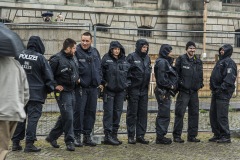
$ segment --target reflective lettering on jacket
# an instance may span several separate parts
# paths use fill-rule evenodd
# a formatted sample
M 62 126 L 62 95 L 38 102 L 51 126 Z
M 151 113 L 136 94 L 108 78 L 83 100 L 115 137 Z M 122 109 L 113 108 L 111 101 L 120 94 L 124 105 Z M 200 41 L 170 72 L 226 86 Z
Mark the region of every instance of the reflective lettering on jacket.
M 34 55 L 24 54 L 20 54 L 19 56 L 19 60 L 21 57 L 22 59 L 33 60 L 37 61 L 38 57 L 39 56 Z

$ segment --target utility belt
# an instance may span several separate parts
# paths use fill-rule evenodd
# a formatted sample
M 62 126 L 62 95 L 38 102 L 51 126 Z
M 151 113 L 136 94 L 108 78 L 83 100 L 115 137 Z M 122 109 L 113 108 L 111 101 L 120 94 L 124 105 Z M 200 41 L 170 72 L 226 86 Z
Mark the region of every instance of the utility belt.
M 178 90 L 188 94 L 192 94 L 197 92 L 197 91 L 190 89 L 183 89 L 181 88 Z
M 176 97 L 174 96 L 178 93 L 177 92 L 176 90 L 167 89 L 163 88 L 155 87 L 155 91 L 154 89 L 155 94 L 161 96 L 163 98 L 173 96 L 171 97 Z

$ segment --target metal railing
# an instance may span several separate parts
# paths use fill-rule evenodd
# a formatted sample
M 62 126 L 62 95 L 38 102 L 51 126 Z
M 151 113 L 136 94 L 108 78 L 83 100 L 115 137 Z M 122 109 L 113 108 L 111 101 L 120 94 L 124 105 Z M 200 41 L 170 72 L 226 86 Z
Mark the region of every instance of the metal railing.
M 135 49 L 136 40 L 140 38 L 144 38 L 148 40 L 150 45 L 150 54 L 157 55 L 161 44 L 168 43 L 173 46 L 173 52 L 179 55 L 185 53 L 185 45 L 188 40 L 196 41 L 198 46 L 197 50 L 197 54 L 202 54 L 202 35 L 203 31 L 166 30 L 148 29 L 146 30 L 151 32 L 151 36 L 146 37 L 138 35 L 138 30 L 145 30 L 147 29 L 125 28 L 111 27 L 95 26 L 78 24 L 56 23 L 48 24 L 50 23 L 36 24 L 19 24 L 7 23 L 6 25 L 15 32 L 18 33 L 25 43 L 27 42 L 29 37 L 34 34 L 38 35 L 42 38 L 46 48 L 46 57 L 50 56 L 61 50 L 63 40 L 69 37 L 80 41 L 80 37 L 81 33 L 88 31 L 92 32 L 94 37 L 93 44 L 99 51 L 102 57 L 109 49 L 109 45 L 112 40 L 118 40 L 125 48 L 127 54 L 133 52 Z M 208 84 L 211 71 L 215 63 L 213 61 L 218 50 L 219 44 L 208 44 L 207 50 L 208 52 L 208 58 L 203 60 L 209 63 L 204 63 L 204 83 L 205 87 L 199 92 L 200 97 L 200 110 L 199 131 L 211 131 L 208 114 L 209 106 L 210 108 L 211 93 Z M 47 135 L 55 123 L 59 114 L 59 110 L 55 100 L 53 95 L 49 95 L 44 106 L 42 116 L 38 124 L 38 128 L 37 135 Z M 151 133 L 155 132 L 155 121 L 157 114 L 157 103 L 153 91 L 155 85 L 153 74 L 152 75 L 149 90 L 148 117 L 148 125 L 147 132 Z M 236 91 L 231 101 L 229 118 L 230 122 L 230 128 L 234 130 L 239 128 L 239 114 L 238 109 L 240 105 L 240 100 L 238 96 L 240 79 L 240 69 L 238 72 L 238 77 L 236 83 Z M 99 98 L 97 106 L 97 114 L 94 133 L 97 134 L 103 134 L 102 119 L 103 113 L 102 100 Z M 209 37 L 214 36 L 226 37 L 231 38 L 230 44 L 234 45 L 234 37 L 237 32 L 229 32 L 207 31 Z M 124 106 L 124 112 L 122 115 L 119 132 L 126 133 L 126 109 L 127 104 L 125 101 Z M 173 98 L 171 108 L 171 120 L 169 128 L 169 132 L 172 132 L 174 118 L 175 98 Z M 107 32 L 96 31 L 98 27 L 103 28 L 107 28 Z M 187 131 L 187 121 L 184 124 L 184 131 Z M 154 63 L 154 59 L 152 59 L 153 65 Z M 186 118 L 188 115 L 186 112 Z M 184 121 L 186 121 L 185 117 Z

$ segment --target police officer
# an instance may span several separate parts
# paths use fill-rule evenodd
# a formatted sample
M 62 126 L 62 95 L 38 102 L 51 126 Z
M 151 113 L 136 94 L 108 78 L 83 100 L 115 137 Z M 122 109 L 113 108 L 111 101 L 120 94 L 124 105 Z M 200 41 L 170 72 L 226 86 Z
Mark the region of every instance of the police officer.
M 136 142 L 144 144 L 148 144 L 150 142 L 144 139 L 144 137 L 146 132 L 147 124 L 147 117 L 148 95 L 148 89 L 150 80 L 151 70 L 151 63 L 150 58 L 148 55 L 149 47 L 149 43 L 144 39 L 139 39 L 136 43 L 136 47 L 135 52 L 131 53 L 127 56 L 127 61 L 131 64 L 129 72 L 129 77 L 131 81 L 131 85 L 128 88 L 128 96 L 127 115 L 126 124 L 127 122 L 128 142 L 130 144 L 136 144 Z M 134 139 L 135 135 L 136 132 L 136 140 Z
M 127 76 L 130 65 L 126 60 L 125 53 L 125 51 L 122 45 L 117 41 L 111 41 L 108 53 L 106 53 L 102 59 L 102 68 L 103 76 L 102 85 L 104 86 L 103 105 L 104 112 L 103 119 L 104 135 L 105 133 L 104 143 L 106 144 L 117 145 L 123 143 L 117 138 L 117 134 L 119 127 L 119 125 L 123 108 L 123 104 L 126 93 L 125 90 L 129 85 L 131 81 L 127 79 Z
M 225 143 L 231 143 L 229 125 L 228 116 L 229 102 L 235 89 L 235 83 L 237 75 L 237 67 L 235 63 L 231 58 L 232 52 L 233 54 L 233 49 L 231 45 L 229 44 L 224 44 L 219 50 L 219 59 L 214 68 L 211 74 L 210 81 L 210 88 L 212 92 L 212 96 L 210 110 L 210 122 L 213 134 L 215 135 L 213 137 L 209 139 L 210 142 Z
M 77 88 L 76 93 L 76 100 L 77 98 L 76 106 L 74 112 L 74 130 L 75 138 L 78 143 L 81 143 L 81 134 L 84 134 L 83 140 L 83 144 L 89 146 L 96 146 L 96 143 L 92 141 L 90 134 L 91 134 L 94 126 L 96 116 L 96 112 L 98 93 L 98 88 L 101 83 L 102 77 L 101 64 L 101 60 L 100 55 L 97 49 L 91 46 L 92 40 L 92 35 L 88 32 L 84 32 L 81 37 L 81 43 L 77 47 L 76 51 L 76 55 L 79 65 L 80 87 Z
M 38 152 L 42 150 L 34 146 L 34 142 L 37 140 L 36 135 L 36 130 L 38 121 L 41 116 L 42 112 L 42 104 L 44 104 L 48 93 L 52 92 L 54 90 L 53 79 L 53 75 L 50 67 L 47 61 L 43 55 L 45 51 L 45 48 L 39 36 L 31 36 L 28 42 L 27 46 L 27 50 L 25 50 L 19 55 L 18 60 L 24 69 L 27 75 L 28 83 L 29 83 L 30 97 L 29 101 L 25 107 L 26 112 L 28 117 L 27 128 L 26 125 L 26 120 L 23 122 L 19 122 L 12 138 L 13 145 L 12 148 L 13 151 L 22 150 L 22 148 L 20 145 L 20 140 L 23 140 L 25 135 L 26 130 L 26 144 L 24 152 Z
M 157 144 L 171 144 L 172 140 L 170 138 L 166 138 L 165 135 L 167 134 L 170 121 L 170 112 L 171 100 L 171 96 L 175 96 L 178 83 L 178 77 L 177 73 L 173 67 L 172 65 L 173 63 L 172 52 L 172 48 L 170 45 L 166 44 L 162 44 L 160 49 L 159 52 L 159 58 L 155 61 L 154 71 L 157 85 L 155 89 L 155 94 L 158 104 L 158 114 L 156 120 L 156 132 L 157 136 L 156 141 Z
M 186 54 L 179 56 L 176 60 L 176 65 L 175 63 L 176 70 L 179 76 L 179 80 L 178 87 L 179 93 L 177 97 L 175 109 L 175 117 L 173 133 L 174 142 L 183 143 L 184 141 L 181 137 L 183 126 L 183 120 L 186 109 L 188 106 L 188 135 L 187 140 L 190 142 L 200 142 L 200 140 L 196 138 L 198 132 L 199 110 L 199 105 L 198 90 L 203 87 L 203 68 L 202 61 L 195 55 L 196 47 L 195 43 L 191 41 L 189 41 L 186 45 Z
M 67 151 L 74 151 L 76 146 L 80 146 L 78 145 L 74 145 L 73 122 L 73 109 L 75 105 L 75 91 L 76 85 L 80 83 L 79 75 L 78 70 L 78 64 L 74 55 L 76 50 L 76 42 L 72 39 L 68 38 L 64 41 L 62 50 L 58 53 L 50 57 L 50 65 L 52 69 L 54 75 L 55 83 L 55 97 L 57 101 L 60 111 L 60 115 L 54 127 L 50 132 L 46 139 L 46 141 L 50 143 L 54 148 L 60 148 L 56 141 L 62 134 L 64 131 L 64 139 L 66 146 Z

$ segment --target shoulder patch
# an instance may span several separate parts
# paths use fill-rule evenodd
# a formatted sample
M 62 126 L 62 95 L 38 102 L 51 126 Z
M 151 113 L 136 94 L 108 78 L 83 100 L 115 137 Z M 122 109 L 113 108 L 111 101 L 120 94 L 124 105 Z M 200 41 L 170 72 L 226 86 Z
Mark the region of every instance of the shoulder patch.
M 231 73 L 232 72 L 232 68 L 227 68 L 227 73 Z

